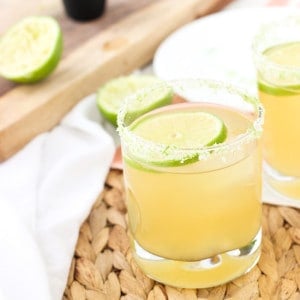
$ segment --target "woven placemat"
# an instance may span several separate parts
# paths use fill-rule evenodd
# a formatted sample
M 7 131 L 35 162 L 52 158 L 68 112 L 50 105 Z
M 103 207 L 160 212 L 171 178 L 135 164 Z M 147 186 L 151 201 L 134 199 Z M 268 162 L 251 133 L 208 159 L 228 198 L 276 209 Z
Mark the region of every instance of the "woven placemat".
M 169 300 L 224 299 L 300 299 L 300 210 L 286 207 L 279 207 L 268 205 L 263 205 L 263 231 L 262 254 L 258 265 L 247 274 L 225 285 L 207 289 L 178 289 L 160 284 L 146 277 L 137 266 L 133 260 L 129 248 L 129 239 L 127 233 L 126 208 L 124 202 L 123 176 L 121 171 L 111 170 L 107 178 L 104 190 L 95 203 L 88 218 L 82 225 L 72 263 L 70 268 L 68 280 L 63 300 L 115 300 L 119 299 L 126 300 Z

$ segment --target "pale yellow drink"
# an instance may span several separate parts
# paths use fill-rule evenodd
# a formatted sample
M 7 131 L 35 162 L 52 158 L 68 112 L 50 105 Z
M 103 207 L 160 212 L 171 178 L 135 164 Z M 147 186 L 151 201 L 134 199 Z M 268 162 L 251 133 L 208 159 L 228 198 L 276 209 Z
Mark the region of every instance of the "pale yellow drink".
M 152 116 L 159 114 L 165 114 L 175 111 L 203 111 L 212 113 L 222 119 L 227 129 L 227 137 L 224 143 L 237 145 L 230 150 L 218 151 L 211 151 L 206 159 L 181 165 L 169 166 L 156 166 L 132 156 L 129 149 L 123 148 L 124 162 L 124 170 L 130 230 L 132 235 L 134 255 L 137 262 L 147 275 L 155 279 L 171 285 L 190 288 L 215 286 L 230 280 L 246 272 L 257 262 L 259 255 L 261 216 L 261 153 L 258 139 L 253 139 L 243 143 L 239 141 L 242 135 L 246 135 L 253 122 L 253 117 L 248 113 L 242 113 L 224 106 L 203 103 L 199 104 L 177 105 L 151 112 Z M 139 254 L 140 248 L 158 257 L 150 258 Z M 137 129 L 134 133 L 147 139 L 147 134 Z M 159 125 L 154 126 L 152 130 L 160 130 Z M 240 255 L 244 251 L 240 248 L 244 248 L 246 255 Z M 252 249 L 253 244 L 257 245 Z M 228 252 L 235 249 L 232 253 Z
M 271 185 L 277 190 L 293 198 L 300 198 L 300 137 L 299 139 L 300 129 L 299 115 L 300 109 L 300 78 L 297 86 L 296 82 L 289 83 L 286 76 L 274 76 L 273 80 L 266 80 L 263 74 L 259 74 L 258 78 L 259 82 L 259 97 L 266 110 L 264 130 L 264 157 L 269 166 L 284 176 L 294 177 L 294 179 L 281 181 L 271 177 L 267 179 Z M 282 72 L 280 66 L 288 68 L 299 68 L 300 75 L 300 42 L 296 43 L 287 43 L 271 47 L 264 52 L 265 58 L 279 66 L 274 70 L 274 74 Z
M 290 15 L 283 18 L 278 18 L 272 22 L 264 24 L 260 27 L 253 40 L 253 57 L 257 73 L 259 97 L 265 108 L 265 114 L 264 135 L 263 142 L 264 172 L 266 183 L 277 193 L 279 197 L 285 197 L 284 201 L 290 205 L 293 205 L 300 200 L 300 145 L 299 136 L 300 128 L 299 121 L 300 99 L 300 18 L 296 15 Z

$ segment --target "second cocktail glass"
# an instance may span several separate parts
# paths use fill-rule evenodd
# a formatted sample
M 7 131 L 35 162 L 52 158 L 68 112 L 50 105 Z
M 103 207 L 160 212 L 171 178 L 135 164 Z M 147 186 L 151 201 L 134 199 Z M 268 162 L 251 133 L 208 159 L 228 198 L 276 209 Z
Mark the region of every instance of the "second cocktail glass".
M 132 249 L 135 260 L 145 273 L 156 280 L 174 286 L 188 288 L 200 288 L 218 285 L 233 279 L 249 271 L 259 259 L 261 238 L 261 158 L 260 136 L 262 131 L 263 110 L 257 100 L 232 87 L 212 81 L 202 80 L 184 80 L 165 83 L 141 91 L 126 100 L 118 115 L 118 129 L 120 134 L 124 164 L 124 174 L 130 231 L 132 240 Z M 173 104 L 152 110 L 141 116 L 136 115 L 136 108 L 162 95 L 169 95 L 168 90 L 173 94 L 173 102 L 186 102 Z M 214 136 L 210 141 L 209 136 Z
M 300 110 L 300 17 L 291 16 L 278 21 L 263 25 L 257 33 L 253 43 L 254 59 L 257 71 L 259 97 L 266 111 L 264 130 L 264 148 L 263 152 L 265 161 L 264 168 L 267 183 L 276 191 L 289 198 L 300 200 L 300 140 L 299 136 L 300 130 L 299 114 Z

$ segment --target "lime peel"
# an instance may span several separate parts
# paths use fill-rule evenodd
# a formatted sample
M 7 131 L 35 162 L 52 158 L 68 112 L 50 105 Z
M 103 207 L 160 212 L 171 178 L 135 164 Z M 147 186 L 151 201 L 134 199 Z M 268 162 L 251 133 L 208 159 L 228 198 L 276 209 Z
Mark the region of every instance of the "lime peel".
M 289 96 L 296 95 L 300 93 L 300 85 L 292 86 L 273 86 L 270 84 L 266 84 L 265 82 L 259 81 L 258 84 L 258 90 L 267 94 L 275 96 Z

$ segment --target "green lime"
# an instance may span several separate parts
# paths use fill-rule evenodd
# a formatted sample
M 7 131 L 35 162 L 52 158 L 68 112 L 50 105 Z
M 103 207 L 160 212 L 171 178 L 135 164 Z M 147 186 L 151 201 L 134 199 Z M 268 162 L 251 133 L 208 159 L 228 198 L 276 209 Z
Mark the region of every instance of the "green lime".
M 202 111 L 181 111 L 172 110 L 168 111 L 162 111 L 156 114 L 150 113 L 141 118 L 138 119 L 130 125 L 130 130 L 136 135 L 148 141 L 163 145 L 165 146 L 164 151 L 155 154 L 155 157 L 143 157 L 142 160 L 158 166 L 176 166 L 194 162 L 198 159 L 197 151 L 192 151 L 188 157 L 171 159 L 168 156 L 168 149 L 174 148 L 183 149 L 183 155 L 185 150 L 195 150 L 221 143 L 226 139 L 227 131 L 225 124 L 220 118 L 210 113 Z M 141 153 L 142 157 L 145 153 Z
M 28 17 L 20 21 L 8 30 L 2 37 L 0 41 L 0 75 L 9 80 L 21 83 L 32 83 L 41 80 L 49 75 L 56 67 L 60 59 L 62 51 L 62 34 L 61 29 L 57 21 L 51 17 L 43 16 L 36 16 L 32 17 Z
M 264 93 L 275 96 L 290 96 L 300 94 L 300 85 L 290 86 L 274 86 L 265 82 L 261 81 L 259 81 L 258 84 L 258 90 Z
M 117 125 L 117 115 L 122 103 L 126 97 L 137 92 L 138 90 L 158 84 L 162 81 L 155 77 L 146 75 L 132 75 L 117 78 L 108 82 L 98 90 L 97 97 L 97 102 L 99 110 L 107 120 L 115 126 Z M 171 103 L 173 94 L 171 88 L 165 87 L 158 90 L 160 91 L 151 93 L 151 96 L 144 96 L 131 103 L 131 107 L 129 111 L 131 119 L 133 119 L 151 110 Z
M 277 45 L 271 47 L 266 49 L 263 54 L 269 61 L 275 64 L 275 66 L 279 66 L 283 69 L 274 68 L 276 69 L 272 72 L 271 71 L 273 77 L 272 80 L 267 80 L 264 78 L 259 78 L 258 88 L 260 91 L 270 95 L 279 96 L 288 96 L 298 94 L 300 93 L 300 84 L 289 84 L 291 80 L 295 81 L 295 78 L 291 75 L 288 76 L 284 74 L 284 68 L 290 68 L 300 67 L 300 42 L 292 42 L 290 43 L 285 43 Z M 272 71 L 272 67 L 267 69 Z

